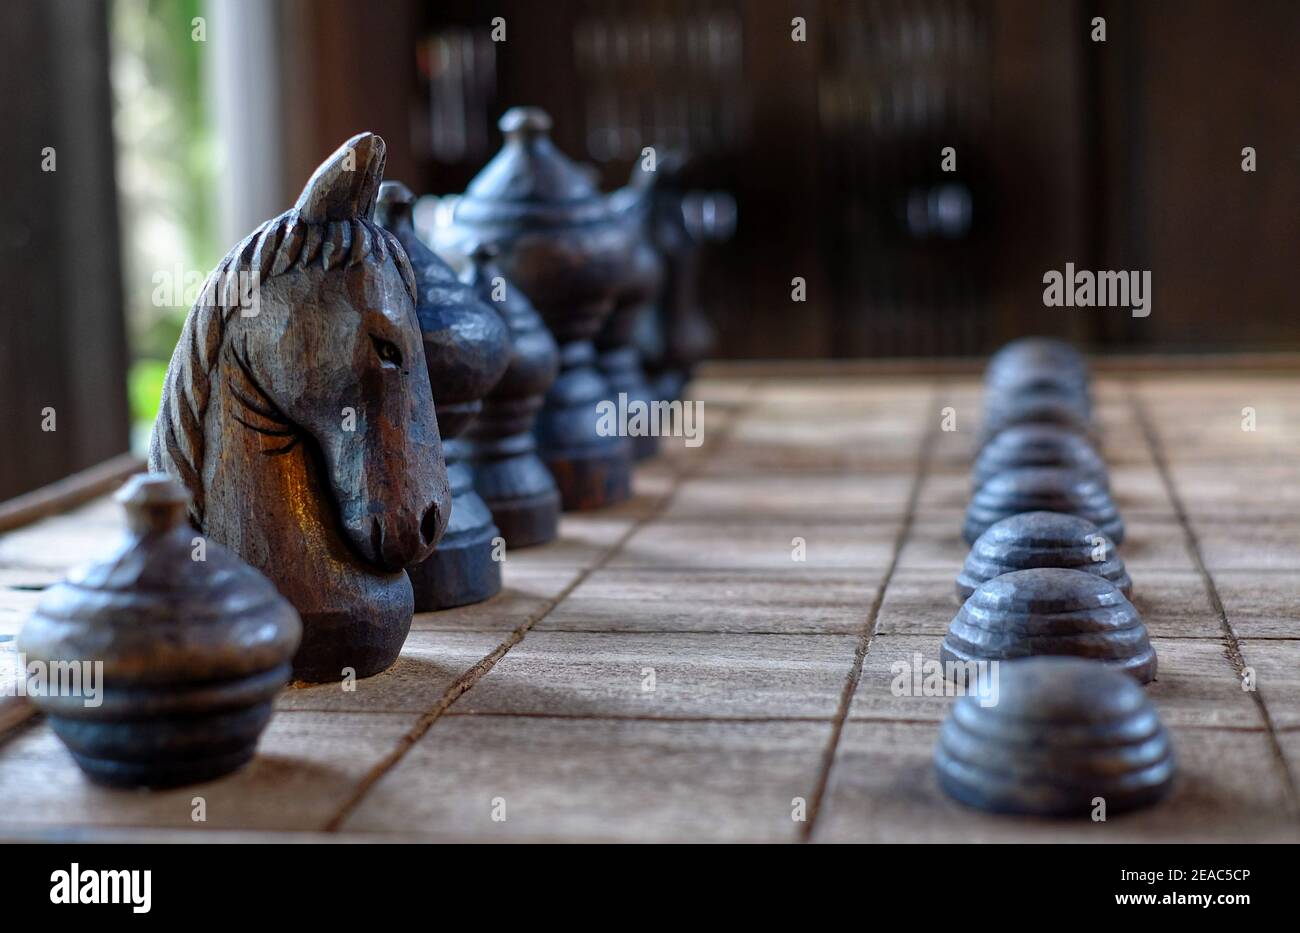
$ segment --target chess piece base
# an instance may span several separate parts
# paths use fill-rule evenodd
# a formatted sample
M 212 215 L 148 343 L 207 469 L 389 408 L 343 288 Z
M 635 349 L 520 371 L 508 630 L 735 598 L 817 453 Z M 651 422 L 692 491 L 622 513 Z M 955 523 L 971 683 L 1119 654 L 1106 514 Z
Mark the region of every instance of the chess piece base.
M 502 584 L 501 562 L 493 559 L 493 540 L 501 534 L 494 524 L 463 535 L 446 534 L 432 556 L 422 563 L 408 569 L 415 595 L 416 611 L 436 611 L 485 601 L 500 592 Z
M 493 520 L 506 544 L 508 550 L 533 546 L 550 542 L 557 537 L 561 502 L 558 490 L 554 488 L 536 495 L 506 499 L 485 499 L 492 514 Z M 539 460 L 537 465 L 544 469 Z

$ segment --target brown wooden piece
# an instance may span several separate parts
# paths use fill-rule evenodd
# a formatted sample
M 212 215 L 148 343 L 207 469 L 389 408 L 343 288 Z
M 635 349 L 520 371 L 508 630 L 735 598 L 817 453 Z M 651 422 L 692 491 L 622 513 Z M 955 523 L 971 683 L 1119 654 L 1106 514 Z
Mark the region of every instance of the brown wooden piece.
M 539 453 L 555 478 L 565 510 L 598 508 L 626 500 L 631 495 L 631 452 L 626 437 L 601 430 L 601 402 L 613 402 L 609 385 L 598 369 L 592 340 L 609 315 L 631 259 L 636 234 L 615 202 L 600 193 L 584 170 L 560 153 L 550 140 L 551 117 L 536 107 L 515 107 L 499 121 L 506 145 L 469 185 L 464 195 L 452 201 L 445 223 L 438 231 L 435 245 L 452 257 L 466 257 L 480 242 L 499 246 L 499 262 L 508 279 L 523 289 L 556 338 L 560 348 L 560 373 L 549 391 L 535 427 Z
M 65 581 L 47 590 L 19 636 L 19 651 L 51 672 L 44 692 L 30 694 L 33 703 L 43 711 L 80 766 L 93 780 L 117 786 L 167 786 L 207 780 L 238 768 L 253 756 L 257 739 L 270 718 L 274 696 L 286 684 L 302 630 L 298 615 L 268 580 L 219 544 L 197 536 L 185 519 L 190 496 L 169 476 L 151 474 L 132 478 L 117 496 L 127 510 L 129 529 L 124 542 L 104 559 L 70 573 Z M 79 672 L 78 689 L 52 691 L 57 665 Z
M 266 574 L 299 611 L 305 632 L 293 669 L 300 680 L 322 681 L 375 674 L 395 661 L 411 622 L 414 596 L 404 568 L 427 558 L 442 535 L 451 508 L 447 479 L 415 306 L 416 282 L 402 245 L 371 218 L 384 166 L 385 146 L 381 138 L 365 132 L 347 141 L 313 174 L 293 208 L 261 226 L 230 251 L 209 280 L 189 315 L 169 368 L 150 450 L 150 468 L 177 476 L 192 495 L 189 517 L 196 527 Z

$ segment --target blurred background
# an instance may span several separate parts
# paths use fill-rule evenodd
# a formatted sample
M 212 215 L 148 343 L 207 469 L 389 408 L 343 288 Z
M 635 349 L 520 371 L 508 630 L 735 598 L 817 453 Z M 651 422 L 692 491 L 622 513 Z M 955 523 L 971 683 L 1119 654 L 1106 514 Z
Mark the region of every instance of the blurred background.
M 389 141 L 388 174 L 422 193 L 457 193 L 501 144 L 495 120 L 510 105 L 534 103 L 552 112 L 558 146 L 598 169 L 607 188 L 622 184 L 645 145 L 688 152 L 691 184 L 734 194 L 740 219 L 733 238 L 706 248 L 699 291 L 716 331 L 715 358 L 975 357 L 1022 333 L 1059 333 L 1095 351 L 1136 354 L 1300 350 L 1300 317 L 1291 281 L 1300 257 L 1300 4 L 1290 0 L 1148 0 L 1140 3 L 1067 0 L 493 0 L 6 0 L 0 52 L 5 221 L 0 226 L 0 396 L 12 454 L 0 458 L 0 500 L 99 462 L 147 436 L 170 352 L 202 278 L 240 237 L 290 205 L 313 168 L 350 135 L 368 128 Z M 1079 269 L 1151 270 L 1154 286 L 1152 316 L 1134 320 L 1126 309 L 1044 308 L 1042 275 L 1071 261 Z M 60 429 L 42 432 L 41 411 L 55 409 Z M 806 302 L 791 302 L 793 277 L 806 280 Z M 1241 170 L 1245 146 L 1255 148 L 1258 170 Z M 941 171 L 943 147 L 955 149 L 956 171 Z M 806 23 L 806 42 L 791 38 L 796 16 Z M 1105 42 L 1093 41 L 1095 17 L 1105 18 Z M 504 41 L 493 41 L 494 16 L 504 20 Z

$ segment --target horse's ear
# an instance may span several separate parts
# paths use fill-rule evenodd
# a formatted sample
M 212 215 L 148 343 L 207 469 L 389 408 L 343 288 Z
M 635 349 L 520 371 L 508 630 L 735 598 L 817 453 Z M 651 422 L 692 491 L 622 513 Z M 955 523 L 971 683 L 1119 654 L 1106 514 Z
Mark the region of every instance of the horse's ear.
M 313 223 L 369 218 L 372 214 L 385 163 L 386 147 L 382 137 L 369 132 L 356 135 L 347 141 L 316 169 L 297 200 L 295 208 L 303 220 Z

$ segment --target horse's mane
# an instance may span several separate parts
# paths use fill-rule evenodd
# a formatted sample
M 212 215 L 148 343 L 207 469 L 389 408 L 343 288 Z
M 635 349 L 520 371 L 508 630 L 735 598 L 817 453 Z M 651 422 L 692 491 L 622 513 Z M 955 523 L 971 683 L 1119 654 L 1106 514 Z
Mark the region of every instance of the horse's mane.
M 273 278 L 294 270 L 350 268 L 368 260 L 378 267 L 391 257 L 413 302 L 416 296 L 415 275 L 398 239 L 371 219 L 384 161 L 383 140 L 372 134 L 363 134 L 348 141 L 316 171 L 293 208 L 259 226 L 228 253 L 210 275 L 188 315 L 168 369 L 150 447 L 150 468 L 175 475 L 191 493 L 190 519 L 198 529 L 203 527 L 205 500 L 203 481 L 205 417 L 213 390 L 213 381 L 229 318 L 243 306 L 241 299 L 251 274 L 256 287 L 263 287 Z

